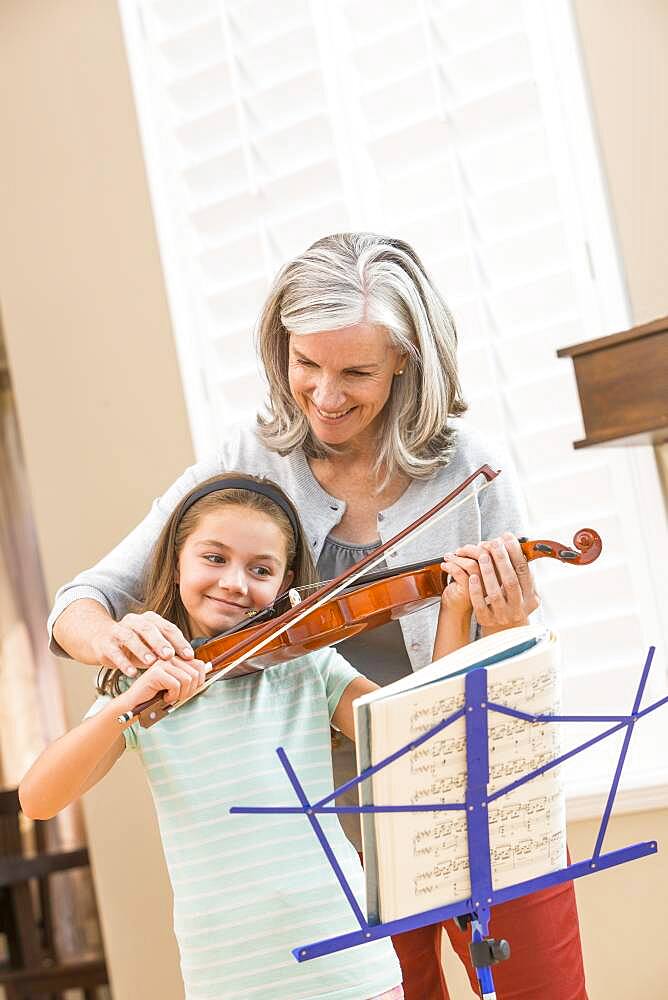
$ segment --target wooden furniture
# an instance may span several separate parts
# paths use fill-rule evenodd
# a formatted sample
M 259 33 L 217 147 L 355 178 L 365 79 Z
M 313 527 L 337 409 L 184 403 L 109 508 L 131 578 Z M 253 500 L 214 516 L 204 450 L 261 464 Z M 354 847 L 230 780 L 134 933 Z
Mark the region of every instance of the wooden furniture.
M 557 356 L 573 358 L 586 436 L 583 440 L 574 442 L 575 449 L 597 444 L 631 445 L 636 444 L 658 444 L 668 441 L 668 316 L 626 331 L 557 350 Z
M 97 987 L 109 983 L 105 963 L 101 958 L 61 962 L 55 953 L 51 903 L 48 885 L 49 876 L 54 872 L 88 866 L 88 852 L 84 848 L 67 851 L 45 851 L 44 824 L 36 823 L 38 852 L 27 856 L 23 849 L 19 822 L 20 806 L 17 790 L 0 790 L 0 931 L 7 939 L 8 962 L 0 965 L 0 984 L 4 989 L 7 1000 L 32 1000 L 46 995 L 52 1000 L 60 1000 L 65 990 L 81 989 L 86 1000 L 94 1000 Z M 36 880 L 38 891 L 33 895 L 30 882 Z
M 0 985 L 4 989 L 7 1000 L 39 1000 L 43 997 L 53 1000 L 61 1000 L 64 991 L 75 990 L 83 991 L 84 1000 L 96 1000 L 97 987 L 107 985 L 107 977 L 103 963 L 88 960 L 80 962 L 68 962 L 40 968 L 12 970 L 0 973 Z

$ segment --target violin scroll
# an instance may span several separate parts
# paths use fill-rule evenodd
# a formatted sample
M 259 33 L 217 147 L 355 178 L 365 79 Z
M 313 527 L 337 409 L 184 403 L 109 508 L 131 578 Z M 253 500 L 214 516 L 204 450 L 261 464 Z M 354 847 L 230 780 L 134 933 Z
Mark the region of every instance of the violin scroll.
M 553 558 L 565 563 L 580 565 L 588 564 L 596 560 L 602 551 L 602 541 L 600 535 L 593 529 L 584 528 L 576 532 L 573 539 L 573 549 L 568 548 L 557 542 L 548 540 L 530 540 L 520 537 L 519 542 L 528 561 L 544 557 Z

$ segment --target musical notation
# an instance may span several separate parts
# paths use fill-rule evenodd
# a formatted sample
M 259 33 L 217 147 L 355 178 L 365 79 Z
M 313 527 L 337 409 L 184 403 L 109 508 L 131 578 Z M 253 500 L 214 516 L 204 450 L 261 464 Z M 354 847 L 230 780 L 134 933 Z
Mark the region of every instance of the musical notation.
M 379 872 L 379 894 L 383 921 L 466 898 L 470 892 L 466 812 L 377 813 L 374 818 Z M 559 768 L 553 768 L 488 804 L 488 822 L 493 886 L 499 889 L 565 865 L 565 807 Z M 467 790 L 466 723 L 463 717 L 442 732 L 373 775 L 373 801 L 395 804 L 462 803 Z M 407 691 L 400 696 L 372 705 L 372 757 L 375 762 L 426 731 L 464 706 L 464 680 L 460 676 Z M 561 752 L 558 726 L 490 712 L 488 716 L 489 793 L 499 790 L 554 760 Z M 488 671 L 488 700 L 535 716 L 558 714 L 560 693 L 554 646 L 547 642 L 537 655 L 503 661 Z

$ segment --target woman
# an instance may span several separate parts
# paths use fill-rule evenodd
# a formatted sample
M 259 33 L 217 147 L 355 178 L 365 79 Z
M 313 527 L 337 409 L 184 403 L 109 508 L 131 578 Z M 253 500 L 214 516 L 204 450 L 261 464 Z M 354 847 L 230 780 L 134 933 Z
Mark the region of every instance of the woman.
M 118 668 L 132 676 L 138 665 L 193 653 L 179 630 L 157 616 L 125 613 L 140 595 L 143 569 L 150 550 L 170 512 L 194 485 L 224 470 L 239 468 L 271 477 L 287 491 L 300 511 L 321 576 L 326 579 L 392 536 L 485 462 L 504 471 L 491 486 L 411 541 L 409 553 L 400 549 L 387 555 L 389 567 L 454 552 L 468 575 L 474 622 L 483 633 L 526 622 L 539 603 L 515 533 L 527 530 L 520 495 L 507 462 L 454 419 L 465 411 L 456 369 L 456 334 L 451 315 L 414 252 L 406 243 L 369 234 L 342 234 L 322 239 L 280 271 L 259 321 L 258 342 L 269 385 L 268 414 L 252 429 L 241 429 L 224 440 L 216 456 L 189 469 L 154 505 L 146 519 L 107 557 L 59 591 L 50 620 L 56 645 L 78 660 Z M 571 884 L 494 908 L 490 934 L 512 940 L 513 957 L 494 972 L 501 999 L 540 996 L 546 1000 L 581 1000 L 586 997 L 574 894 Z M 438 612 L 429 608 L 346 644 L 347 659 L 381 685 L 430 662 Z M 405 995 L 410 1000 L 437 1000 L 449 997 L 440 966 L 440 926 L 409 933 L 393 940 L 403 968 Z M 446 928 L 476 987 L 464 937 L 450 922 Z

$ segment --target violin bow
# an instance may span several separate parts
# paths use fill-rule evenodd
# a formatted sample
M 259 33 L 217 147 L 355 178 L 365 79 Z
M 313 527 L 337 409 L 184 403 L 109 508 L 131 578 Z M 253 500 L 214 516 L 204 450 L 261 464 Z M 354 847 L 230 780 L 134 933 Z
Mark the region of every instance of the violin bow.
M 123 725 L 148 711 L 148 725 L 181 707 L 199 695 L 213 683 L 224 678 L 229 671 L 260 651 L 274 639 L 340 593 L 360 577 L 383 561 L 385 554 L 419 534 L 433 518 L 437 517 L 481 475 L 487 480 L 459 502 L 465 503 L 489 486 L 502 470 L 494 471 L 487 463 L 473 472 L 452 491 L 426 512 L 379 547 L 368 554 L 337 577 L 282 615 L 260 627 L 252 639 L 246 638 L 210 662 L 208 671 L 211 675 L 195 693 L 171 706 L 165 706 L 159 711 L 155 708 L 162 697 L 160 693 L 148 701 L 135 706 L 131 711 L 118 716 L 118 722 Z M 231 656 L 233 662 L 227 662 L 224 667 L 216 669 L 216 665 L 223 660 L 229 661 Z

